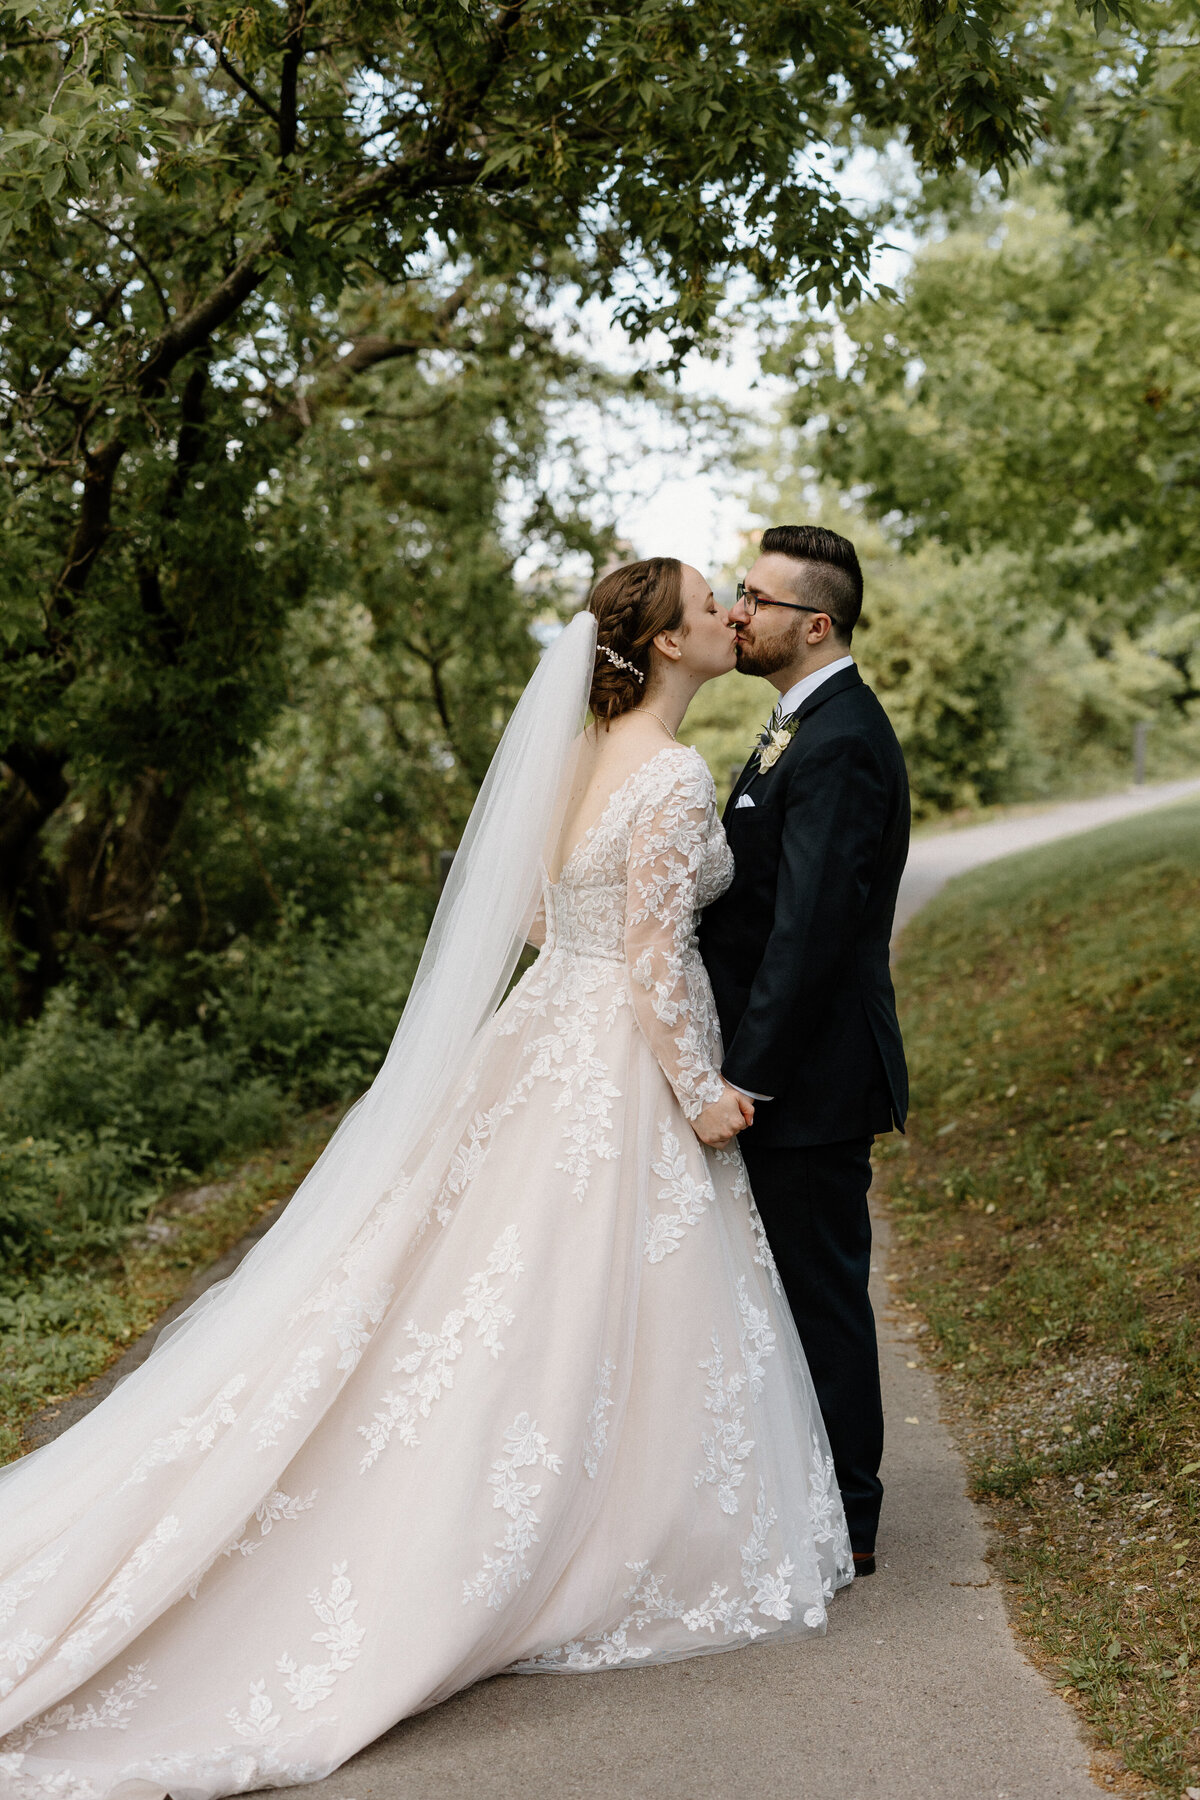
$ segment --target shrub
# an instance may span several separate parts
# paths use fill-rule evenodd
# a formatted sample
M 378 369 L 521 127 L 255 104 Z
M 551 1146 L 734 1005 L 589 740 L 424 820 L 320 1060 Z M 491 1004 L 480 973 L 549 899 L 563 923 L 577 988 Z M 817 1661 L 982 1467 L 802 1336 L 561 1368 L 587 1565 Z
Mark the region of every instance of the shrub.
M 180 1177 L 280 1137 L 293 1110 L 339 1101 L 366 1087 L 379 1065 L 406 998 L 426 922 L 421 897 L 399 890 L 370 906 L 361 898 L 346 929 L 291 912 L 272 941 L 237 940 L 221 953 L 192 955 L 178 982 L 197 1018 L 187 1025 L 141 1016 L 143 1007 L 161 1011 L 163 971 L 155 965 L 132 977 L 122 1010 L 114 1015 L 103 993 L 75 984 L 56 990 L 39 1020 L 0 1037 L 0 1252 L 6 1274 L 17 1282 L 39 1269 L 118 1248 L 160 1194 Z
M 0 1293 L 9 1295 L 10 1308 L 20 1300 L 26 1279 L 37 1271 L 88 1253 L 114 1250 L 153 1203 L 169 1166 L 154 1156 L 147 1143 L 124 1144 L 113 1127 L 106 1127 L 92 1137 L 80 1132 L 65 1142 L 32 1138 L 0 1143 Z
M 201 1004 L 214 1038 L 255 1072 L 307 1106 L 340 1099 L 369 1084 L 387 1048 L 405 1002 L 427 923 L 423 910 L 400 895 L 390 914 L 360 904 L 349 929 L 339 930 L 323 920 L 290 919 L 277 938 L 266 944 L 235 942 L 228 950 L 204 960 L 205 996 Z
M 76 989 L 56 990 L 41 1017 L 18 1034 L 21 1056 L 0 1078 L 0 1134 L 9 1140 L 29 1137 L 60 1143 L 137 1146 L 145 1170 L 199 1169 L 225 1149 L 241 1149 L 280 1128 L 285 1100 L 276 1079 L 247 1070 L 246 1061 L 231 1044 L 206 1043 L 198 1026 L 170 1033 L 155 1023 L 142 1028 L 130 1018 L 108 1029 L 82 1008 Z

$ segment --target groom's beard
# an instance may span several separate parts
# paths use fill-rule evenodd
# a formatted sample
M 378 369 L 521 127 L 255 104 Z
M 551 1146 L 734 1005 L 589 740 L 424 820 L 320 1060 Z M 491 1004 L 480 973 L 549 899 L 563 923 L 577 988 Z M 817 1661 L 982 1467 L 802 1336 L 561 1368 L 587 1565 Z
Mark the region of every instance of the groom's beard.
M 799 654 L 804 632 L 804 622 L 800 621 L 786 632 L 772 639 L 747 641 L 738 633 L 735 648 L 738 671 L 750 675 L 768 677 L 795 662 Z

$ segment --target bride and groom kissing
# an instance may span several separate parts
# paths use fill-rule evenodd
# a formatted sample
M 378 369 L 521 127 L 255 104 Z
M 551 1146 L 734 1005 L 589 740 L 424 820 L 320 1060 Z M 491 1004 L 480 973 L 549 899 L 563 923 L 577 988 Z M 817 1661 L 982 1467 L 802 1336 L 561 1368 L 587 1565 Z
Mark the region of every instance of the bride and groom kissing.
M 393 1724 L 488 1675 L 619 1668 L 822 1630 L 836 1590 L 874 1567 L 882 1425 L 869 1278 L 869 1143 L 904 1120 L 907 1082 L 888 969 L 888 935 L 909 832 L 905 766 L 892 730 L 849 653 L 863 585 L 852 545 L 815 527 L 772 529 L 728 613 L 696 570 L 663 558 L 614 570 L 546 653 L 511 719 L 473 812 L 387 1061 L 278 1222 L 235 1273 L 162 1334 L 151 1357 L 76 1427 L 0 1476 L 0 1788 L 16 1800 L 191 1800 L 320 1780 Z M 773 680 L 781 701 L 719 821 L 708 767 L 675 737 L 693 694 L 732 667 Z M 508 991 L 526 937 L 538 959 Z

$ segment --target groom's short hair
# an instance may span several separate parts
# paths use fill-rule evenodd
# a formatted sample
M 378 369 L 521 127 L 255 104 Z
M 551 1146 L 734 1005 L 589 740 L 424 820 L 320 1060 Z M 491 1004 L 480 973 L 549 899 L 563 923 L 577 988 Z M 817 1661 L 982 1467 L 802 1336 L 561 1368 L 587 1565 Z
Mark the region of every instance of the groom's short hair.
M 771 527 L 763 533 L 760 546 L 762 554 L 780 554 L 809 565 L 797 582 L 797 592 L 803 591 L 804 598 L 829 614 L 837 636 L 848 644 L 861 613 L 863 596 L 863 577 L 855 549 L 849 540 L 825 528 L 814 526 L 785 525 Z

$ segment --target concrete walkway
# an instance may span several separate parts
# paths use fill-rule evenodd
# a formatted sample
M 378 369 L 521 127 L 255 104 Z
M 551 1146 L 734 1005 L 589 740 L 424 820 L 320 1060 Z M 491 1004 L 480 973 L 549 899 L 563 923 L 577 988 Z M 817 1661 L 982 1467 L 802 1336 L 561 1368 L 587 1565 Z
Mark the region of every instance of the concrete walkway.
M 837 1597 L 827 1638 L 790 1646 L 758 1646 L 653 1668 L 578 1676 L 498 1677 L 393 1730 L 327 1781 L 303 1791 L 314 1800 L 648 1800 L 865 1800 L 1095 1800 L 1097 1793 L 1075 1716 L 1019 1651 L 986 1560 L 987 1526 L 966 1495 L 963 1465 L 939 1417 L 936 1383 L 921 1361 L 912 1318 L 891 1304 L 886 1284 L 886 1233 L 881 1231 L 875 1279 L 888 1440 L 883 1475 L 887 1486 L 879 1574 Z M 954 875 L 1017 850 L 1061 838 L 1200 791 L 1200 779 L 1137 790 L 916 840 L 901 895 L 898 928 Z M 36 1440 L 57 1433 L 77 1415 L 77 1403 L 30 1434 Z M 82 1408 L 101 1397 L 94 1387 Z
M 1055 806 L 1028 815 L 1003 817 L 982 825 L 918 836 L 913 842 L 898 901 L 895 925 L 896 932 L 954 876 L 1005 856 L 1080 833 L 1193 796 L 1200 796 L 1200 777 L 1132 788 L 1120 792 Z

